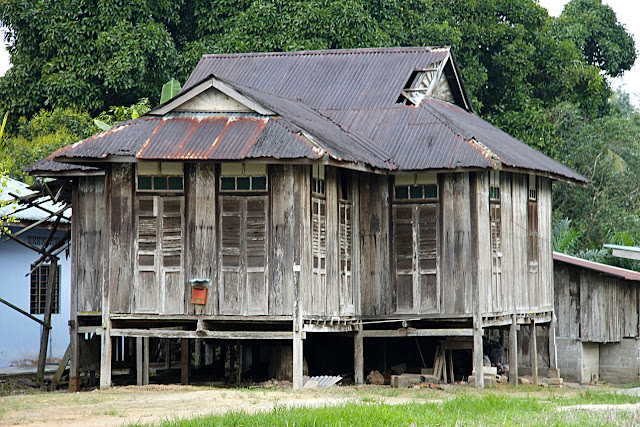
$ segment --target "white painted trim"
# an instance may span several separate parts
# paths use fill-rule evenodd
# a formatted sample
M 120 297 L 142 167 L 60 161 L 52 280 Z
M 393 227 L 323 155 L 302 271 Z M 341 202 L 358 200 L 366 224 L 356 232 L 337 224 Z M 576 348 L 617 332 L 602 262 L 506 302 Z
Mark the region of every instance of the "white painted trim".
M 195 86 L 183 94 L 177 97 L 172 101 L 148 114 L 153 115 L 164 115 L 172 111 L 181 105 L 194 98 L 210 88 L 214 88 L 261 115 L 272 116 L 276 114 L 248 97 L 243 95 L 227 84 L 213 77 Z

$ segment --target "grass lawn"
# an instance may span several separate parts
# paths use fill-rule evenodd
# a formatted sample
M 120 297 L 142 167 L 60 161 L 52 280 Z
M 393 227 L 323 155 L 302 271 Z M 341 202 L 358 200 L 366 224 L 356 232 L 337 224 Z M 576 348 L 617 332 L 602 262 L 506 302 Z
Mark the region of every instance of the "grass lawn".
M 572 395 L 557 394 L 552 391 L 544 392 L 537 388 L 528 392 L 520 388 L 511 395 L 508 390 L 478 392 L 470 389 L 459 389 L 450 393 L 438 393 L 439 401 L 414 402 L 403 404 L 386 404 L 372 396 L 362 397 L 359 402 L 320 407 L 297 407 L 277 406 L 274 410 L 251 414 L 238 410 L 222 415 L 215 415 L 184 419 L 167 420 L 151 424 L 157 426 L 368 426 L 472 425 L 476 426 L 507 425 L 640 425 L 640 408 L 629 405 L 639 403 L 640 397 L 623 395 L 610 392 L 596 392 L 588 391 Z M 606 405 L 622 405 L 603 408 Z

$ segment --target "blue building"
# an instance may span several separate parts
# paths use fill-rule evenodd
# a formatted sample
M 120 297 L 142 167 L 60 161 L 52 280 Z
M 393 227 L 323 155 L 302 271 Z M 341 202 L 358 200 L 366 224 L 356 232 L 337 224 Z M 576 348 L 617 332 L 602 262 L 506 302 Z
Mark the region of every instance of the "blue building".
M 0 297 L 14 305 L 42 320 L 45 306 L 49 265 L 45 264 L 32 271 L 33 265 L 39 258 L 39 253 L 5 237 L 0 237 Z M 28 365 L 37 365 L 41 338 L 42 326 L 33 320 L 4 304 L 0 304 L 0 367 Z M 67 250 L 59 254 L 59 282 L 54 286 L 52 318 L 47 357 L 47 362 L 55 362 L 62 358 L 69 343 L 68 321 L 70 317 L 70 299 L 71 265 Z M 49 216 L 45 211 L 35 208 L 17 211 L 14 204 L 0 209 L 0 217 L 8 215 L 18 220 L 8 227 L 14 235 L 29 226 Z M 21 234 L 20 238 L 27 243 L 38 248 L 42 247 L 49 237 L 55 219 L 51 219 Z M 22 196 L 32 193 L 27 184 L 9 178 L 4 187 L 0 188 L 0 200 L 11 200 L 10 192 Z M 52 239 L 51 245 L 62 238 L 70 226 L 70 209 Z M 48 201 L 41 206 L 53 212 L 61 208 Z

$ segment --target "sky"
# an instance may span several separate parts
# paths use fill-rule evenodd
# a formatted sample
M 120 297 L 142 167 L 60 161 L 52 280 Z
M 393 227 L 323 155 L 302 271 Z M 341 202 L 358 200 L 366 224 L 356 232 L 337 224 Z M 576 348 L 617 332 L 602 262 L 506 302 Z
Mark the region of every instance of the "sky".
M 603 3 L 608 4 L 616 13 L 618 20 L 633 36 L 639 50 L 640 48 L 640 14 L 640 1 L 636 0 L 603 0 Z M 631 100 L 637 108 L 640 108 L 640 58 L 631 70 L 627 72 L 622 76 L 611 81 L 613 89 L 621 87 L 631 95 Z M 561 13 L 564 6 L 568 1 L 562 0 L 539 0 L 539 4 L 547 9 L 552 16 L 557 16 Z M 4 75 L 10 66 L 10 59 L 4 43 L 1 43 L 0 50 L 0 76 Z

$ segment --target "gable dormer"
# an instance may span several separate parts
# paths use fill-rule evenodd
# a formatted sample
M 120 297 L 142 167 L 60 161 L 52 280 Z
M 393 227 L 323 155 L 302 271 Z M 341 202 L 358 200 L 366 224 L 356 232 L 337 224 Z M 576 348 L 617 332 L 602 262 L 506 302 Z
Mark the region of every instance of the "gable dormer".
M 419 105 L 425 98 L 432 98 L 441 100 L 458 106 L 468 111 L 472 111 L 471 105 L 459 77 L 459 73 L 456 66 L 451 52 L 449 51 L 447 57 L 441 61 L 430 64 L 427 68 L 417 69 L 412 71 L 397 101 L 406 105 Z

